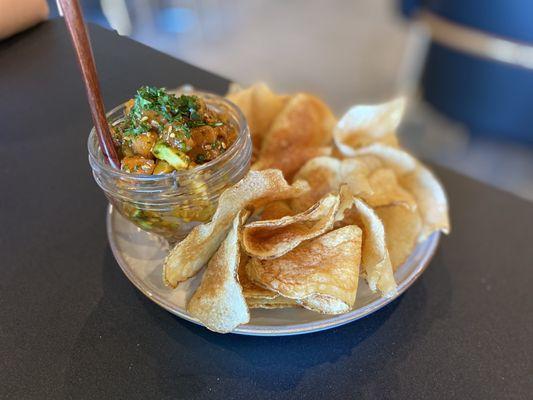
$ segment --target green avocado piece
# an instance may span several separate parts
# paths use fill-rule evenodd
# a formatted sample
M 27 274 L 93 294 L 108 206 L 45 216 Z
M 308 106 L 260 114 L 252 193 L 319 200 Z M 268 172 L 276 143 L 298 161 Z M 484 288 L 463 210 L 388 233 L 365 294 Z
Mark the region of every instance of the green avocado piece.
M 189 164 L 189 157 L 185 154 L 178 150 L 173 148 L 164 142 L 158 142 L 152 149 L 152 154 L 157 158 L 164 161 L 171 165 L 174 169 L 179 170 L 187 168 Z
M 137 208 L 136 207 L 132 214 L 131 215 L 132 218 L 141 218 L 143 217 L 143 213 L 141 209 Z

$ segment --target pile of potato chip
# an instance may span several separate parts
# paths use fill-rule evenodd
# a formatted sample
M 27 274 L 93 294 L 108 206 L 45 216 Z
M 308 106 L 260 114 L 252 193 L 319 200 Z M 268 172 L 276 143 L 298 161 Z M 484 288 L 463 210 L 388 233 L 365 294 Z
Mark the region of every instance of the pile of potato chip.
M 213 331 L 229 332 L 250 320 L 249 308 L 301 307 L 325 314 L 338 314 L 350 311 L 355 303 L 359 277 L 366 279 L 371 290 L 383 296 L 392 296 L 396 293 L 395 270 L 406 261 L 416 245 L 435 231 L 449 232 L 448 204 L 444 190 L 431 172 L 414 157 L 400 149 L 395 132 L 401 120 L 405 106 L 404 98 L 378 105 L 353 106 L 339 121 L 320 99 L 303 92 L 290 96 L 274 94 L 265 84 L 257 84 L 249 88 L 233 90 L 227 97 L 241 108 L 249 123 L 254 149 L 251 171 L 239 183 L 223 192 L 212 220 L 193 229 L 188 236 L 171 250 L 164 264 L 164 282 L 172 288 L 193 276 L 207 265 L 200 285 L 188 303 L 188 312 Z

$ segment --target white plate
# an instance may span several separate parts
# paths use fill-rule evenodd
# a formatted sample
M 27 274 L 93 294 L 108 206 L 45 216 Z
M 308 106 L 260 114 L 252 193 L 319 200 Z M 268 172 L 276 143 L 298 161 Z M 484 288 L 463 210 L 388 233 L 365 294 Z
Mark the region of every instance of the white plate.
M 141 230 L 127 220 L 109 206 L 107 217 L 107 233 L 111 248 L 115 258 L 125 274 L 140 291 L 156 303 L 177 316 L 197 324 L 202 324 L 186 312 L 186 303 L 200 282 L 202 272 L 173 289 L 167 288 L 162 281 L 162 263 L 168 251 L 168 247 L 165 241 L 154 235 Z M 405 264 L 396 271 L 395 276 L 398 286 L 397 296 L 390 298 L 383 298 L 376 294 L 372 293 L 364 280 L 360 280 L 354 310 L 340 315 L 323 315 L 300 308 L 275 309 L 271 310 L 257 309 L 251 310 L 251 319 L 248 324 L 239 326 L 233 333 L 248 335 L 269 336 L 278 336 L 308 333 L 333 328 L 361 318 L 380 309 L 404 292 L 422 273 L 431 259 L 438 245 L 440 234 L 436 232 L 424 242 L 418 245 Z

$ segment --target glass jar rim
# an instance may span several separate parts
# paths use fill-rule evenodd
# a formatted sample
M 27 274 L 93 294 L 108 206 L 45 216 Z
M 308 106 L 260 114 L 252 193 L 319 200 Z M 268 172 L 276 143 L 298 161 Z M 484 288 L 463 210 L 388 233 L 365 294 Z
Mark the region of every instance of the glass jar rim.
M 185 94 L 196 95 L 206 100 L 207 105 L 209 105 L 209 100 L 220 102 L 234 112 L 237 118 L 238 130 L 237 138 L 228 148 L 224 153 L 212 160 L 190 169 L 179 170 L 175 170 L 169 173 L 155 175 L 133 174 L 114 168 L 106 162 L 97 140 L 94 125 L 90 131 L 87 144 L 89 155 L 89 160 L 92 167 L 98 167 L 111 175 L 119 178 L 122 177 L 132 180 L 142 182 L 151 182 L 164 181 L 170 177 L 181 178 L 188 178 L 209 169 L 226 160 L 236 151 L 238 151 L 240 143 L 246 140 L 249 133 L 249 131 L 246 119 L 239 107 L 226 98 L 212 93 L 195 90 L 185 90 L 186 86 L 176 89 L 168 91 L 177 94 L 183 93 Z M 119 110 L 125 108 L 126 101 L 106 113 L 106 118 L 108 119 Z M 108 122 L 112 123 L 115 121 L 111 120 Z

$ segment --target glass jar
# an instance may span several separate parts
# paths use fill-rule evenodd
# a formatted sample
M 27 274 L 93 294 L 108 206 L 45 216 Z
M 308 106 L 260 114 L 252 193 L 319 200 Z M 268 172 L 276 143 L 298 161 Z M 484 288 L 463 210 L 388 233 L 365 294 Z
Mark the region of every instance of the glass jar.
M 144 175 L 132 174 L 112 168 L 105 160 L 100 150 L 94 127 L 90 132 L 88 142 L 89 161 L 95 180 L 115 209 L 141 229 L 160 235 L 172 243 L 182 239 L 196 225 L 210 220 L 216 209 L 219 196 L 227 188 L 235 184 L 246 174 L 249 169 L 252 149 L 250 134 L 245 118 L 238 107 L 223 97 L 207 93 L 187 90 L 185 94 L 196 95 L 203 99 L 208 107 L 216 112 L 228 115 L 230 123 L 235 125 L 238 133 L 237 138 L 226 151 L 216 158 L 206 163 L 193 168 L 160 175 Z M 121 104 L 107 114 L 108 121 L 114 126 L 123 120 L 125 104 Z

